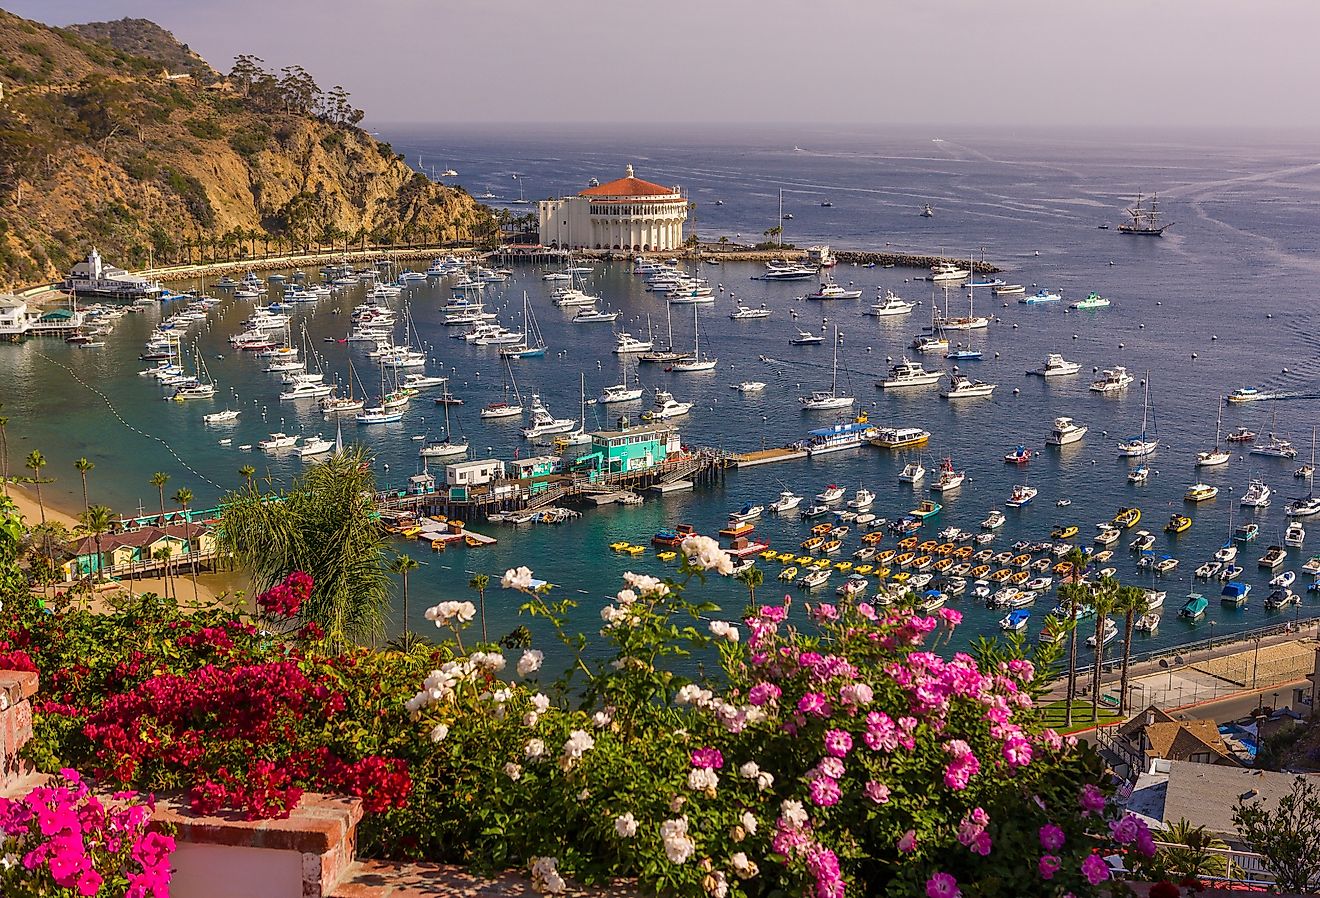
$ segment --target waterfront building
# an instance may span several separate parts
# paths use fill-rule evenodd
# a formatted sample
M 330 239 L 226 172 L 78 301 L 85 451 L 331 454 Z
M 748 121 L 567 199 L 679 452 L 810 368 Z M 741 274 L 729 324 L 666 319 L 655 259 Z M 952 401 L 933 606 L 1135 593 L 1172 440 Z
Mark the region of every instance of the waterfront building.
M 89 295 L 123 299 L 133 299 L 160 294 L 163 290 L 159 284 L 131 274 L 104 261 L 97 250 L 93 247 L 86 261 L 76 263 L 62 285 L 64 290 L 85 296 Z
M 627 428 L 615 431 L 603 431 L 592 433 L 592 448 L 575 461 L 575 467 L 603 474 L 631 473 L 647 470 L 661 464 L 669 455 L 681 451 L 681 440 L 677 428 L 661 424 Z
M 58 308 L 48 311 L 29 323 L 29 334 L 36 336 L 67 336 L 81 327 L 85 320 L 85 313 L 79 310 Z
M 19 340 L 30 331 L 34 315 L 29 309 L 26 301 L 17 296 L 10 294 L 0 295 L 0 339 Z
M 623 178 L 601 184 L 594 184 L 576 195 L 541 201 L 539 205 L 539 238 L 542 245 L 554 248 L 612 250 L 639 252 L 668 251 L 681 247 L 688 208 L 687 200 L 679 186 L 668 187 L 636 178 L 632 165 L 628 165 Z
M 464 491 L 469 488 L 488 484 L 504 476 L 504 462 L 497 459 L 485 459 L 452 463 L 445 466 L 445 483 L 450 489 L 452 497 L 455 488 Z
M 122 570 L 131 565 L 154 562 L 155 553 L 162 549 L 168 549 L 174 562 L 186 563 L 195 555 L 212 557 L 217 549 L 213 532 L 205 526 L 186 524 L 174 524 L 166 527 L 150 526 L 102 535 L 99 555 L 96 540 L 89 536 L 70 544 L 68 560 L 63 564 L 63 573 L 66 580 L 71 580 L 101 571 L 112 572 Z
M 507 476 L 511 479 L 524 479 L 542 477 L 562 473 L 563 467 L 563 460 L 560 456 L 548 455 L 543 455 L 513 460 L 505 463 Z

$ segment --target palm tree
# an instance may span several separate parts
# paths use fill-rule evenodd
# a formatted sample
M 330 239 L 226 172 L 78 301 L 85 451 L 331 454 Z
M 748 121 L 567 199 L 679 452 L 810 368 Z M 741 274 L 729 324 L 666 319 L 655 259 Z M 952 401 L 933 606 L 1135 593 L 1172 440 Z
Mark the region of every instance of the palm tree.
M 1207 831 L 1204 826 L 1194 826 L 1184 818 L 1153 833 L 1157 840 L 1170 846 L 1159 849 L 1157 857 L 1159 864 L 1170 871 L 1184 877 L 1225 876 L 1228 868 L 1226 857 L 1230 846 Z
M 185 524 L 185 541 L 187 545 L 187 553 L 192 556 L 190 568 L 191 572 L 191 578 L 194 590 L 194 601 L 195 607 L 199 602 L 199 593 L 197 579 L 197 558 L 191 543 L 190 524 L 188 509 L 193 499 L 193 494 L 191 490 L 186 488 L 179 488 L 171 499 L 182 508 Z
M 9 476 L 8 463 L 7 430 L 8 416 L 0 415 L 0 488 L 6 496 L 8 492 L 8 480 Z
M 737 575 L 737 579 L 748 589 L 749 595 L 749 607 L 756 608 L 756 589 L 760 587 L 764 579 L 764 574 L 758 566 L 752 565 Z
M 1103 635 L 1104 627 L 1109 612 L 1114 609 L 1119 586 L 1113 578 L 1106 577 L 1099 582 L 1093 596 L 1093 602 L 1095 611 L 1094 654 L 1092 684 L 1092 721 L 1098 722 L 1100 693 L 1102 686 L 1103 666 L 1105 647 Z
M 46 524 L 46 518 L 41 491 L 41 482 L 40 471 L 48 462 L 39 450 L 34 450 L 27 456 L 24 466 L 33 471 L 32 481 L 35 486 L 40 511 L 41 523 Z
M 391 600 L 390 578 L 386 566 L 386 545 L 374 507 L 375 482 L 364 451 L 356 446 L 304 471 L 286 490 L 273 497 L 251 490 L 238 490 L 222 498 L 223 514 L 216 532 L 221 548 L 252 573 L 257 592 L 273 586 L 294 570 L 306 571 L 315 584 L 311 596 L 304 602 L 299 617 L 323 627 L 330 650 L 340 649 L 355 640 L 381 636 Z
M 242 465 L 238 472 L 244 479 L 248 488 L 251 489 L 253 485 L 253 480 L 256 469 L 250 465 Z
M 173 545 L 167 544 L 154 550 L 151 557 L 155 560 L 163 563 L 163 576 L 165 588 L 165 598 L 170 598 L 171 594 L 171 567 L 170 560 L 173 554 Z
M 483 643 L 487 642 L 487 628 L 486 615 L 485 592 L 489 582 L 489 576 L 480 573 L 473 576 L 467 585 L 478 593 L 479 601 L 479 611 L 481 620 L 482 640 Z
M 1077 642 L 1077 613 L 1081 598 L 1085 595 L 1083 588 L 1079 585 L 1086 566 L 1087 558 L 1080 548 L 1075 547 L 1067 552 L 1063 560 L 1069 564 L 1068 587 L 1060 590 L 1060 598 L 1064 600 L 1067 589 L 1067 601 L 1062 603 L 1069 616 L 1069 637 L 1067 683 L 1068 689 L 1065 725 L 1071 727 L 1072 721 L 1073 700 L 1076 694 Z
M 406 651 L 411 645 L 411 638 L 409 622 L 409 591 L 408 587 L 409 573 L 420 566 L 419 562 L 414 559 L 406 553 L 398 553 L 391 560 L 389 565 L 391 572 L 400 576 L 402 589 L 403 646 Z
M 101 505 L 88 507 L 80 517 L 80 530 L 93 538 L 96 546 L 96 557 L 95 572 L 98 579 L 102 579 L 102 572 L 105 567 L 102 548 L 102 537 L 110 531 L 112 523 L 112 512 L 109 507 Z
M 164 472 L 155 472 L 151 477 L 149 481 L 152 485 L 158 488 L 160 501 L 160 514 L 159 523 L 163 527 L 165 523 L 165 507 L 164 488 L 169 479 L 169 475 Z
M 1121 717 L 1128 709 L 1128 688 L 1132 638 L 1136 615 L 1147 613 L 1148 601 L 1144 590 L 1134 586 L 1123 586 L 1118 589 L 1115 599 L 1114 610 L 1124 614 L 1124 638 L 1120 682 L 1119 711 Z
M 90 508 L 88 499 L 87 478 L 88 473 L 95 467 L 94 463 L 85 457 L 81 457 L 75 461 L 74 465 L 81 475 L 85 512 Z

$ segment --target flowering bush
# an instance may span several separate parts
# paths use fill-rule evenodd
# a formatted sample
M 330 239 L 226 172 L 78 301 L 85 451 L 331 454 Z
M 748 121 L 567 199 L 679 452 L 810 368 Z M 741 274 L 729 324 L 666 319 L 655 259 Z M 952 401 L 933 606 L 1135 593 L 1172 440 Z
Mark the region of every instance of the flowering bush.
M 134 793 L 118 793 L 108 807 L 92 794 L 76 771 L 65 769 L 49 783 L 17 799 L 0 798 L 0 893 L 9 898 L 32 896 L 123 896 L 127 898 L 169 898 L 170 856 L 175 846 L 172 838 L 146 830 L 152 803 L 139 801 Z

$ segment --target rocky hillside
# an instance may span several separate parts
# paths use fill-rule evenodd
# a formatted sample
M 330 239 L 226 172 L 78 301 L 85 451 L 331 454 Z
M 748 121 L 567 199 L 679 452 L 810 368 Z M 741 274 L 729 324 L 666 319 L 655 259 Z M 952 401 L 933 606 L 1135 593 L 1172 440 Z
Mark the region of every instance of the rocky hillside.
M 228 77 L 219 77 L 201 58 L 156 25 L 136 19 L 56 30 L 0 11 L 0 288 L 56 277 L 95 244 L 111 261 L 129 268 L 251 251 L 342 244 L 485 240 L 496 231 L 490 212 L 462 191 L 436 184 L 409 168 L 401 157 L 356 126 L 363 113 L 352 108 L 342 87 L 324 91 L 298 66 L 268 73 L 258 60 L 242 57 Z

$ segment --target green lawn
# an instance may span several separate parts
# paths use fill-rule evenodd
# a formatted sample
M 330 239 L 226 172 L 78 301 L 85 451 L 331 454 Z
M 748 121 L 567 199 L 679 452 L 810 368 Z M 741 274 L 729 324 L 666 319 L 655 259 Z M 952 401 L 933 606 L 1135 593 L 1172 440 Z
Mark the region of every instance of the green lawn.
M 1098 724 L 1092 718 L 1091 704 L 1089 700 L 1073 700 L 1073 722 L 1071 726 L 1065 726 L 1067 703 L 1061 700 L 1040 707 L 1044 724 L 1066 734 L 1089 728 Z M 1119 722 L 1123 719 L 1114 709 L 1105 707 L 1102 703 L 1100 707 L 1098 725 L 1107 725 Z

